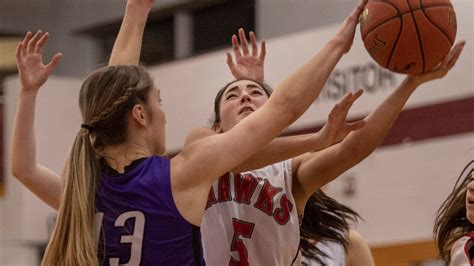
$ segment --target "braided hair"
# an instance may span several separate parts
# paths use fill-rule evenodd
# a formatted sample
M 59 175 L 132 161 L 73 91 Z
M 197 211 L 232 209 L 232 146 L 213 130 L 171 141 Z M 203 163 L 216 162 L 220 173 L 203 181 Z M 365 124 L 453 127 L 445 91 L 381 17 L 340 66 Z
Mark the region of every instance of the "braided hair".
M 62 196 L 58 212 L 57 222 L 46 250 L 42 263 L 49 266 L 62 265 L 68 266 L 83 265 L 99 265 L 96 245 L 98 236 L 94 230 L 95 198 L 96 188 L 100 180 L 99 160 L 102 149 L 109 145 L 121 144 L 127 140 L 127 114 L 135 104 L 142 103 L 147 109 L 147 98 L 153 86 L 153 82 L 150 76 L 142 67 L 122 65 L 102 68 L 91 74 L 82 85 L 79 98 L 79 104 L 83 120 L 81 129 L 76 136 L 66 166 L 66 171 L 63 179 Z

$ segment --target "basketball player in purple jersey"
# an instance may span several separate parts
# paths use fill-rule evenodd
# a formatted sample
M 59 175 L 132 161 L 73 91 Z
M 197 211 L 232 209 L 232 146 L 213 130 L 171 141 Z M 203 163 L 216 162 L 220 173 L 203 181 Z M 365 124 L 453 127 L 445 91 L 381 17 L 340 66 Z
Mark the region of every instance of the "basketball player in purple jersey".
M 139 47 L 136 42 L 128 43 L 127 39 L 143 32 L 144 20 L 151 7 L 152 1 L 129 0 L 125 17 L 131 14 L 142 14 L 144 19 L 136 21 L 124 20 L 124 29 L 119 36 L 109 66 L 92 73 L 83 84 L 80 94 L 80 105 L 83 121 L 67 161 L 60 192 L 55 192 L 48 198 L 50 205 L 59 206 L 58 219 L 43 261 L 43 265 L 116 265 L 120 264 L 141 265 L 186 265 L 203 263 L 199 237 L 194 227 L 200 224 L 211 185 L 220 176 L 243 162 L 299 117 L 316 98 L 336 63 L 350 48 L 354 34 L 355 23 L 346 26 L 315 56 L 295 73 L 284 81 L 264 107 L 228 132 L 203 139 L 189 145 L 171 160 L 157 155 L 164 153 L 164 131 L 165 117 L 160 105 L 160 92 L 154 85 L 150 75 L 141 67 L 130 65 L 130 53 L 119 53 L 122 48 L 127 49 L 131 46 Z M 33 36 L 30 32 L 17 47 L 17 60 L 21 84 L 20 98 L 13 135 L 12 160 L 12 173 L 40 196 L 51 189 L 42 184 L 35 188 L 38 181 L 59 182 L 57 176 L 38 164 L 35 157 L 34 110 L 36 95 L 59 60 L 58 54 L 48 66 L 42 63 L 42 48 L 49 34 L 38 32 Z M 262 89 L 257 82 L 248 81 L 244 86 Z

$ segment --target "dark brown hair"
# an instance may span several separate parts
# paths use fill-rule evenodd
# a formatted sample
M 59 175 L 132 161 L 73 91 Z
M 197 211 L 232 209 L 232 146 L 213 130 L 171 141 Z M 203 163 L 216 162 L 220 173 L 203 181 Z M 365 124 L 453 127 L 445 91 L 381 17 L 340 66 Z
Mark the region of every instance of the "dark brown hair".
M 321 190 L 316 191 L 318 192 L 313 193 L 306 204 L 300 230 L 300 250 L 303 256 L 320 264 L 324 266 L 323 258 L 328 256 L 316 246 L 314 242 L 325 241 L 335 242 L 343 245 L 347 251 L 349 227 L 349 222 L 356 222 L 360 217 L 358 213 L 327 195 Z
M 264 90 L 268 97 L 270 97 L 273 91 L 273 90 L 269 85 L 265 83 L 261 83 L 251 79 L 237 79 L 239 80 L 235 80 L 228 83 L 220 89 L 216 95 L 214 102 L 214 112 L 213 116 L 211 120 L 211 127 L 215 124 L 220 122 L 220 105 L 222 98 L 223 95 L 226 89 L 227 88 L 232 84 L 238 81 L 243 80 L 247 80 L 252 81 L 260 85 Z
M 460 238 L 473 231 L 474 231 L 474 225 L 466 218 L 466 200 L 467 184 L 471 181 L 474 168 L 474 160 L 471 160 L 462 171 L 457 180 L 452 191 L 437 211 L 434 228 L 434 235 L 441 258 L 447 264 L 449 264 L 451 260 L 451 249 L 454 243 Z

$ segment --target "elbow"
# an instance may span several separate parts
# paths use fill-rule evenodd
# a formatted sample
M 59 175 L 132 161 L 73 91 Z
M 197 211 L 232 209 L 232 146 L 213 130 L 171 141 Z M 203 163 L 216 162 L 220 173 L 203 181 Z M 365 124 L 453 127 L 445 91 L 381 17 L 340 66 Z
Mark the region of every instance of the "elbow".
M 11 166 L 11 172 L 12 176 L 16 177 L 17 179 L 22 175 L 22 171 L 20 166 L 15 163 L 12 163 Z
M 12 166 L 11 172 L 12 176 L 13 176 L 19 180 L 21 180 L 24 175 L 23 171 L 16 167 L 14 167 Z
M 31 174 L 32 170 L 20 164 L 16 163 L 12 163 L 11 166 L 11 174 L 20 181 L 24 179 L 25 176 L 28 176 L 28 174 Z

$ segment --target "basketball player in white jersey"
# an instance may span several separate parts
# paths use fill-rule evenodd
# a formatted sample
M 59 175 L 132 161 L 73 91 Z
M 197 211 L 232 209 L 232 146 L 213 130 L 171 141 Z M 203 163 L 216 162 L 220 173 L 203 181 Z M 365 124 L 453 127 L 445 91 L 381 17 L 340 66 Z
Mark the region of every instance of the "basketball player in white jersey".
M 236 168 L 234 172 L 222 176 L 211 188 L 201 230 L 206 237 L 203 241 L 206 263 L 210 265 L 289 265 L 299 260 L 298 251 L 300 238 L 299 229 L 300 220 L 297 213 L 305 207 L 295 205 L 296 200 L 292 189 L 300 186 L 292 184 L 298 179 L 293 178 L 294 174 L 293 167 L 301 162 L 304 157 L 292 158 L 299 154 L 327 147 L 345 138 L 349 132 L 359 129 L 365 124 L 361 121 L 346 124 L 345 119 L 352 103 L 363 93 L 359 89 L 354 95 L 348 94 L 330 113 L 328 125 L 318 135 L 323 136 L 336 136 L 320 147 L 308 146 L 308 139 L 313 138 L 318 134 L 307 135 L 299 138 L 299 142 L 293 138 L 279 146 L 285 147 L 285 152 L 280 152 L 280 148 L 274 148 L 268 155 L 267 161 L 263 162 L 254 158 L 246 162 L 242 168 Z M 229 83 L 218 92 L 215 103 L 215 118 L 213 129 L 198 129 L 191 133 L 187 140 L 187 144 L 203 137 L 226 131 L 255 110 L 261 107 L 271 94 L 271 89 L 263 84 L 263 91 L 251 86 L 243 86 L 242 82 L 252 80 L 259 83 L 263 82 L 263 62 L 265 55 L 265 44 L 262 45 L 262 50 L 259 54 L 254 34 L 250 34 L 252 48 L 252 57 L 250 53 L 243 29 L 239 32 L 242 43 L 243 58 L 235 35 L 231 38 L 236 56 L 244 60 L 234 65 L 230 56 L 227 61 L 236 81 Z M 363 1 L 348 17 L 334 40 L 344 32 L 349 32 L 353 40 L 358 17 L 364 5 Z M 267 165 L 270 159 L 280 162 L 249 172 L 243 171 Z M 305 199 L 301 198 L 298 202 L 306 203 Z M 335 135 L 331 132 L 342 132 Z M 254 71 L 254 67 L 262 71 Z M 291 158 L 282 162 L 283 158 Z
M 252 171 L 246 171 L 260 165 L 258 161 L 248 161 L 231 173 L 221 177 L 213 186 L 210 192 L 208 203 L 201 227 L 205 257 L 208 265 L 260 265 L 264 264 L 287 265 L 298 262 L 298 221 L 311 194 L 365 158 L 378 146 L 393 124 L 409 98 L 420 85 L 431 80 L 444 77 L 454 65 L 462 50 L 464 43 L 458 43 L 439 66 L 431 71 L 417 76 L 408 76 L 390 96 L 365 118 L 366 126 L 352 133 L 337 144 L 318 152 L 306 154 L 285 160 L 291 152 L 298 153 L 289 145 L 275 151 L 274 158 L 281 156 L 282 162 Z M 212 129 L 197 129 L 188 137 L 188 144 L 202 137 L 226 131 L 261 106 L 262 91 L 254 94 L 252 88 L 237 86 L 229 86 L 219 92 L 215 102 L 215 120 Z M 238 74 L 253 72 L 246 67 L 253 62 L 260 62 L 253 70 L 263 71 L 263 60 L 253 40 L 251 53 L 245 37 L 241 31 L 242 52 L 236 44 L 237 37 L 233 36 L 233 44 L 236 57 L 236 64 L 228 57 L 228 64 L 237 80 L 250 77 Z M 263 72 L 258 74 L 253 73 L 252 78 L 263 77 Z M 264 98 L 269 96 L 269 90 L 265 90 Z M 357 11 L 349 19 L 356 17 Z
M 458 266 L 470 266 L 474 265 L 474 161 L 471 161 L 463 170 L 456 182 L 452 192 L 439 208 L 435 222 L 434 231 L 438 249 L 442 259 L 447 265 Z

